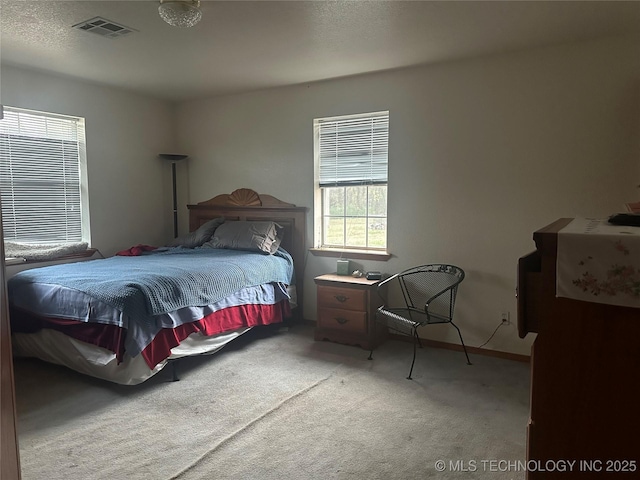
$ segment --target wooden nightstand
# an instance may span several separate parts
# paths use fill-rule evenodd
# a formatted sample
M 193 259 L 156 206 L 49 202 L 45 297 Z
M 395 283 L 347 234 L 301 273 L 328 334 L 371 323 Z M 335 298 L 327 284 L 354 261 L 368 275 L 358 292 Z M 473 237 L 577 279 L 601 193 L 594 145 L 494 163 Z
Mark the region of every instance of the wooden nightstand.
M 377 286 L 380 280 L 370 280 L 332 274 L 326 274 L 314 278 L 317 288 L 317 326 L 315 332 L 315 340 L 327 340 L 352 345 L 358 345 L 366 349 L 374 348 L 385 340 L 387 336 L 387 328 L 375 321 L 376 310 L 384 302 L 377 292 Z

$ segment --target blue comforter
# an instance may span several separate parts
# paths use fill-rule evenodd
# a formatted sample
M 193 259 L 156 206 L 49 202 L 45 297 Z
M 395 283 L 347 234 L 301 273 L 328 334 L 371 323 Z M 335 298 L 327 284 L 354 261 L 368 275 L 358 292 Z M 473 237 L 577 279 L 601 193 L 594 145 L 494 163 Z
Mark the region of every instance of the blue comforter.
M 144 321 L 155 315 L 177 310 L 184 307 L 210 305 L 246 287 L 273 282 L 291 284 L 293 276 L 293 261 L 289 254 L 280 248 L 274 255 L 245 251 L 203 248 L 195 249 L 174 248 L 166 251 L 140 256 L 118 256 L 104 259 L 31 269 L 16 274 L 8 283 L 9 296 L 32 283 L 56 284 L 81 291 L 112 306 L 133 318 Z

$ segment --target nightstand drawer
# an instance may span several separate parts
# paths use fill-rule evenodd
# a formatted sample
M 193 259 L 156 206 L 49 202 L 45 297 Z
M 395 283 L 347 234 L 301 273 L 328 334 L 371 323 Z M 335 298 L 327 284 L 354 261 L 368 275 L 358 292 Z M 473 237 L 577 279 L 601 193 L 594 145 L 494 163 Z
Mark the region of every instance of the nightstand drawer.
M 322 307 L 361 311 L 366 311 L 367 307 L 367 292 L 361 289 L 322 286 L 318 290 L 318 305 L 322 305 Z
M 349 345 L 356 345 L 366 349 L 374 348 L 387 337 L 387 328 L 374 321 L 376 309 L 380 306 L 383 297 L 378 294 L 378 286 L 381 280 L 373 280 L 333 274 L 324 274 L 314 278 L 317 288 L 317 324 L 314 334 L 315 340 L 326 340 Z
M 353 333 L 367 333 L 367 314 L 365 311 L 359 312 L 340 309 L 326 308 L 319 308 L 318 328 L 321 328 Z

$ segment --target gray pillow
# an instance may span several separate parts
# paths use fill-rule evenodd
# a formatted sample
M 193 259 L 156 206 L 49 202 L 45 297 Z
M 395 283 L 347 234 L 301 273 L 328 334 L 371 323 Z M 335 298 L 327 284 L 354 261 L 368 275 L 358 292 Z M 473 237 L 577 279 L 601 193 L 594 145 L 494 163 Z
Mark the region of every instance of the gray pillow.
M 281 242 L 281 238 L 280 234 L 283 227 L 273 222 L 267 222 L 229 221 L 217 228 L 212 238 L 205 246 L 213 248 L 222 248 L 258 251 L 271 254 L 276 252 Z
M 220 217 L 209 221 L 200 226 L 197 230 L 186 235 L 176 238 L 165 246 L 174 247 L 181 246 L 187 248 L 193 248 L 201 246 L 210 239 L 218 227 L 224 223 L 224 217 Z

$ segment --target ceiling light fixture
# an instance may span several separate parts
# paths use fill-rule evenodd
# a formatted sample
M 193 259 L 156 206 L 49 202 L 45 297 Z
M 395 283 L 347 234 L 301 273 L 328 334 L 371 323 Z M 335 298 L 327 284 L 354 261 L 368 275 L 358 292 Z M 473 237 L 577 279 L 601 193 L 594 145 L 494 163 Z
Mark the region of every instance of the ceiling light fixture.
M 202 13 L 200 9 L 200 0 L 161 0 L 158 9 L 160 17 L 167 23 L 172 26 L 185 28 L 194 26 L 202 19 Z

